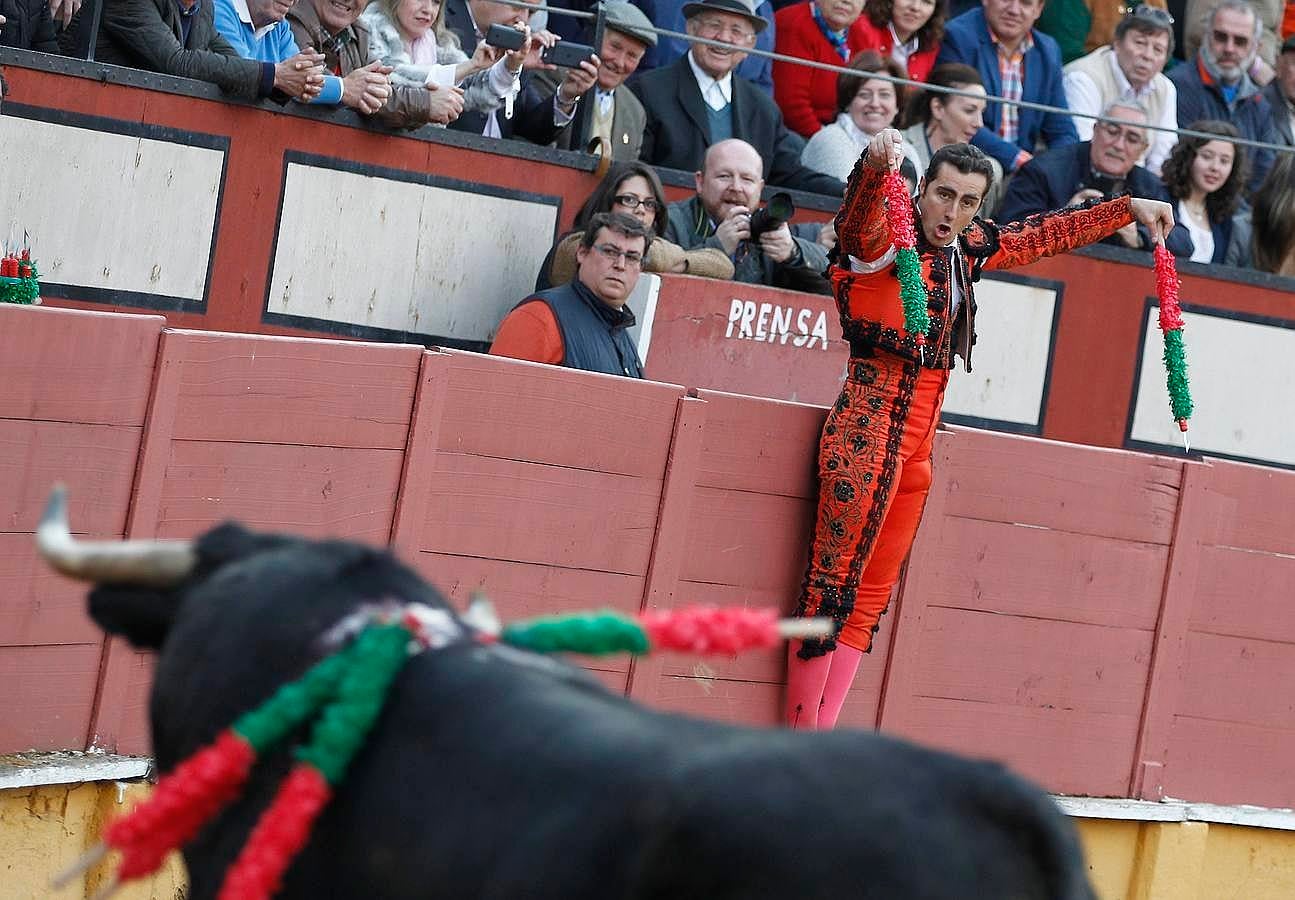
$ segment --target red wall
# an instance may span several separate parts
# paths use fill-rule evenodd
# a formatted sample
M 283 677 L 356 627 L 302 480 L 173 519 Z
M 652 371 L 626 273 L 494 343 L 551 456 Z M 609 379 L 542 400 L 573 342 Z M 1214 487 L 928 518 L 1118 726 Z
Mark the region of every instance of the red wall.
M 567 609 L 610 607 L 627 612 L 697 602 L 790 606 L 799 583 L 815 488 L 811 474 L 822 408 L 613 378 L 457 352 L 427 352 L 415 347 L 164 330 L 160 318 L 0 306 L 0 522 L 0 751 L 98 746 L 145 754 L 148 659 L 102 637 L 82 612 L 82 589 L 48 573 L 35 557 L 31 535 L 50 484 L 69 482 L 73 530 L 100 537 L 190 536 L 230 516 L 266 528 L 389 543 L 459 602 L 483 588 L 509 618 Z M 847 722 L 1006 761 L 1058 792 L 1292 806 L 1295 787 L 1285 773 L 1295 752 L 1295 621 L 1287 594 L 1295 572 L 1295 473 L 1224 462 L 1199 463 L 960 429 L 938 435 L 935 486 L 907 575 L 846 707 Z M 663 657 L 593 663 L 605 683 L 648 703 L 734 721 L 775 724 L 780 704 L 781 652 L 730 659 Z

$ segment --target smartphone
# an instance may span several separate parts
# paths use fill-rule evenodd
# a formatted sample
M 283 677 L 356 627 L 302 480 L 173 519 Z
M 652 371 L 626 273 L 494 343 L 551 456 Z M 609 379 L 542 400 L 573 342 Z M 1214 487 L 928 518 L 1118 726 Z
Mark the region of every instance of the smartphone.
M 589 59 L 595 54 L 591 46 L 565 41 L 560 41 L 554 45 L 544 50 L 541 57 L 544 62 L 564 68 L 572 68 Z
M 520 48 L 525 40 L 523 32 L 512 27 L 493 23 L 486 32 L 485 41 L 490 46 L 512 51 Z

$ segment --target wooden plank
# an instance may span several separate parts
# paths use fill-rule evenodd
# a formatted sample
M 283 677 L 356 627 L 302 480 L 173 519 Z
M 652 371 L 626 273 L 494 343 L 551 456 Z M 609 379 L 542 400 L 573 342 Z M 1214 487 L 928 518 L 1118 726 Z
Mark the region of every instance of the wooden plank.
M 425 537 L 419 539 L 420 550 L 638 575 L 646 572 L 661 491 L 659 480 L 440 451 L 423 526 Z
M 741 681 L 731 681 L 715 678 L 662 676 L 648 704 L 655 708 L 701 718 L 750 726 L 777 726 L 781 724 L 782 686 L 775 684 Z
M 256 442 L 405 450 L 422 348 L 413 346 L 189 331 L 178 331 L 168 336 L 183 360 L 174 428 L 175 439 Z
M 427 352 L 422 356 L 414 405 L 410 423 L 391 535 L 392 546 L 412 558 L 417 554 L 420 528 L 428 502 L 435 465 L 435 456 L 443 428 L 445 403 L 448 387 L 450 362 L 447 353 Z
M 1228 721 L 1212 721 L 1179 715 L 1174 717 L 1169 737 L 1173 752 L 1173 765 L 1165 770 L 1165 795 L 1219 804 L 1247 804 L 1271 808 L 1291 808 L 1295 803 L 1295 728 L 1274 729 Z
M 680 386 L 633 380 L 468 353 L 451 352 L 450 382 L 445 407 L 445 424 L 437 444 L 440 450 L 661 479 L 670 443 L 677 401 L 684 391 Z
M 57 574 L 38 556 L 33 537 L 26 534 L 0 534 L 0 645 L 77 644 L 96 643 L 102 640 L 102 633 L 86 614 L 87 586 Z
M 897 734 L 927 744 L 971 756 L 998 760 L 1055 793 L 1094 796 L 1125 796 L 1138 725 L 1137 717 L 1090 711 L 1080 712 L 1051 708 L 995 705 L 963 700 L 922 698 L 912 702 Z
M 1183 464 L 1179 508 L 1174 525 L 1170 558 L 1163 582 L 1162 598 L 1144 704 L 1129 790 L 1130 796 L 1157 801 L 1166 796 L 1167 767 L 1176 757 L 1171 742 L 1171 724 L 1180 699 L 1186 658 L 1186 642 L 1200 557 L 1200 549 L 1210 521 L 1217 515 L 1217 496 L 1206 489 L 1213 472 L 1207 465 Z
M 149 719 L 149 698 L 152 684 L 155 661 L 154 654 L 136 651 L 121 643 L 128 653 L 116 656 L 125 673 L 120 708 L 110 746 L 105 735 L 99 735 L 92 727 L 89 743 L 91 747 L 112 747 L 116 752 L 127 755 L 153 755 Z M 113 639 L 112 644 L 114 648 L 119 644 L 119 639 Z
M 794 593 L 803 577 L 815 508 L 812 500 L 723 489 L 698 487 L 693 503 L 693 513 L 688 522 L 687 552 L 680 575 L 683 580 L 743 586 L 754 586 Z
M 704 435 L 698 484 L 702 486 L 747 491 L 816 500 L 818 488 L 816 469 L 819 439 L 826 412 L 822 407 L 748 397 L 714 391 L 700 391 L 697 396 L 708 403 L 708 426 Z
M 954 517 L 946 523 L 943 540 L 921 559 L 931 576 L 927 597 L 930 605 L 989 611 L 1150 630 L 1156 625 L 1168 552 L 1166 545 L 1135 542 L 1004 523 Z
M 156 533 L 160 537 L 191 537 L 224 520 L 236 519 L 249 527 L 288 532 L 315 537 L 340 536 L 385 546 L 388 542 L 403 458 L 401 451 L 212 442 L 176 441 L 172 445 L 161 495 Z
M 1189 626 L 1195 631 L 1289 642 L 1295 642 L 1295 604 L 1291 603 L 1292 587 L 1295 583 L 1295 557 L 1217 547 L 1199 547 L 1199 565 Z
M 166 320 L 159 316 L 123 316 L 104 313 L 0 304 L 0 358 L 3 362 L 4 390 L 0 392 L 0 418 L 27 419 L 109 425 L 142 425 L 150 387 L 160 331 Z
M 140 439 L 139 426 L 113 425 L 86 425 L 58 422 L 29 422 L 13 419 L 0 419 L 0 532 L 35 532 L 52 486 L 60 481 L 68 486 L 68 517 L 75 533 L 120 538 L 126 526 L 126 512 Z
M 1295 554 L 1295 472 L 1238 463 L 1212 460 L 1210 489 L 1224 498 L 1220 516 L 1214 521 L 1206 539 L 1208 543 L 1278 553 Z
M 1186 643 L 1186 660 L 1183 669 L 1181 699 L 1176 708 L 1177 715 L 1226 722 L 1241 723 L 1291 731 L 1290 756 L 1295 762 L 1295 693 L 1290 689 L 1295 683 L 1295 644 L 1218 635 L 1190 633 Z
M 942 475 L 950 480 L 948 515 L 1041 526 L 1060 530 L 1140 542 L 1168 544 L 1176 510 L 1182 464 L 1165 458 L 957 428 L 958 452 Z
M 1096 712 L 1125 717 L 1135 724 L 1141 711 L 1150 659 L 1152 633 L 1147 630 L 1101 626 L 928 606 L 922 625 L 921 643 L 912 678 L 914 696 L 1000 705 L 1054 709 L 1066 714 Z
M 30 647 L 0 647 L 0 683 L 5 686 L 0 692 L 0 753 L 83 748 L 99 671 L 100 645 L 96 643 Z

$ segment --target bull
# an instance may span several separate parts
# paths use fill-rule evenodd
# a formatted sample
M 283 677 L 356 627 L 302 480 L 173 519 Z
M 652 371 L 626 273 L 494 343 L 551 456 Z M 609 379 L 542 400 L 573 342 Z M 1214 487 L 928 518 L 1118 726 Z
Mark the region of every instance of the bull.
M 876 734 L 846 731 L 807 733 L 739 727 L 650 710 L 609 692 L 571 664 L 474 638 L 474 630 L 458 617 L 462 638 L 411 659 L 397 680 L 377 725 L 284 881 L 283 898 L 643 900 L 966 900 L 1091 900 L 1093 896 L 1074 828 L 1046 794 L 994 763 L 968 760 Z M 149 707 L 156 765 L 164 773 L 318 660 L 331 628 L 374 600 L 414 603 L 455 614 L 443 595 L 386 552 L 354 543 L 257 534 L 227 523 L 190 542 L 87 543 L 74 541 L 56 501 L 41 526 L 40 547 L 56 569 L 96 584 L 89 597 L 90 615 L 107 631 L 158 653 Z M 184 851 L 193 900 L 210 899 L 292 762 L 287 751 L 261 759 L 244 791 Z

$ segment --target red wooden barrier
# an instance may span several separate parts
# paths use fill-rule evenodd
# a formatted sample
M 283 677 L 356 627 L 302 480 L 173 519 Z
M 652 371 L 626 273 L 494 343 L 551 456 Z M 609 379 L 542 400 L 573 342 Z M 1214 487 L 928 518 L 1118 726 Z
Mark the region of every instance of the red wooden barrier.
M 799 585 L 814 498 L 813 461 L 822 408 L 583 373 L 456 352 L 422 352 L 418 348 L 175 331 L 158 338 L 160 320 L 40 309 L 0 307 L 0 435 L 0 475 L 8 527 L 0 537 L 0 665 L 12 689 L 0 701 L 0 751 L 98 746 L 145 753 L 143 702 L 149 674 L 146 658 L 102 641 L 80 611 L 81 590 L 46 574 L 33 558 L 30 535 L 50 481 L 71 482 L 74 527 L 101 536 L 189 536 L 230 515 L 262 527 L 388 543 L 461 603 L 477 587 L 492 595 L 505 619 L 558 610 L 609 606 L 626 612 L 697 602 L 791 605 Z M 1295 548 L 1295 473 L 1228 463 L 1198 463 L 959 429 L 936 440 L 936 482 L 910 567 L 847 707 L 846 721 L 1005 761 L 1059 792 L 1283 806 L 1295 802 L 1286 773 L 1295 748 L 1295 715 L 1287 688 L 1295 671 L 1295 627 L 1287 597 Z M 774 724 L 780 715 L 781 651 L 729 659 L 654 658 L 590 663 L 607 685 L 658 706 L 742 722 Z

